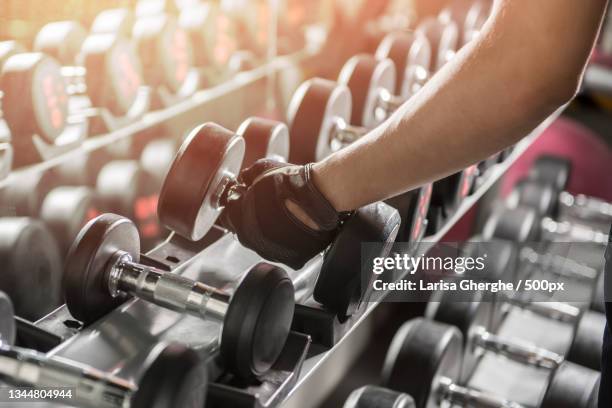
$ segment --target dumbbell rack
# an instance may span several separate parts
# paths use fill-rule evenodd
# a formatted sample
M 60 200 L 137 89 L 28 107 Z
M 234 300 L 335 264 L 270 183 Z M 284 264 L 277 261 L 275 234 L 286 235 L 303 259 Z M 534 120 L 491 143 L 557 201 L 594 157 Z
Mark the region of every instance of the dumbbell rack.
M 128 302 L 98 322 L 82 330 L 64 306 L 33 324 L 18 318 L 19 329 L 28 335 L 31 346 L 52 355 L 70 358 L 129 379 L 137 376 L 148 350 L 159 341 L 177 340 L 189 344 L 209 359 L 213 382 L 209 389 L 209 398 L 221 404 L 231 401 L 231 406 L 290 406 L 300 399 L 316 377 L 331 368 L 341 372 L 358 353 L 361 328 L 366 326 L 377 303 L 371 303 L 357 316 L 342 325 L 315 307 L 307 287 L 299 296 L 304 299 L 296 314 L 296 326 L 301 328 L 319 326 L 318 332 L 297 330 L 292 333 L 282 355 L 271 374 L 259 385 L 246 388 L 237 386 L 223 376 L 217 363 L 217 338 L 221 322 L 205 321 L 172 312 L 137 300 Z M 90 152 L 159 127 L 185 129 L 209 119 L 231 128 L 254 112 L 261 100 L 260 94 L 274 86 L 274 75 L 316 56 L 316 50 L 306 49 L 287 56 L 277 57 L 266 64 L 209 89 L 200 91 L 188 99 L 170 107 L 146 114 L 141 120 L 113 132 L 87 140 L 81 147 L 41 163 L 14 171 L 5 179 L 0 181 L 0 188 L 15 182 L 28 173 L 46 171 L 84 152 Z M 143 262 L 185 276 L 208 282 L 221 288 L 231 288 L 248 267 L 262 260 L 256 254 L 244 248 L 226 231 L 215 227 L 203 241 L 189 244 L 175 235 L 143 257 Z M 425 252 L 432 245 L 440 241 L 455 223 L 495 184 L 508 168 L 558 115 L 559 110 L 516 146 L 512 154 L 503 162 L 488 169 L 478 189 L 463 202 L 457 211 L 436 234 L 425 239 L 418 251 Z M 322 258 L 317 256 L 300 271 L 287 269 L 294 281 L 313 274 L 320 266 Z M 214 112 L 224 111 L 223 118 Z M 314 315 L 317 320 L 307 321 Z M 325 375 L 326 380 L 334 377 Z

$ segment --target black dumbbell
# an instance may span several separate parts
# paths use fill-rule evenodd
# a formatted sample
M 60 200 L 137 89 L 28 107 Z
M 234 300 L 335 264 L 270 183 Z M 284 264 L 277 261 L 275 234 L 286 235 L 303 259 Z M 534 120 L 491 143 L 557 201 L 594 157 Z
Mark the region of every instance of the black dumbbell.
M 114 160 L 102 167 L 97 177 L 95 189 L 97 206 L 101 212 L 107 212 L 119 214 L 126 217 L 135 222 L 141 234 L 143 248 L 147 250 L 159 243 L 166 233 L 159 225 L 156 212 L 159 195 L 159 190 L 156 176 L 142 167 L 138 160 Z
M 0 80 L 0 88 L 2 92 L 2 112 L 11 133 L 14 150 L 14 165 L 18 167 L 34 163 L 67 151 L 80 143 L 86 135 L 88 121 L 83 119 L 69 124 L 68 117 L 68 97 L 59 63 L 54 59 L 41 53 L 20 53 L 10 56 L 3 65 Z
M 408 394 L 413 397 L 417 408 L 432 408 L 447 405 L 455 407 L 486 407 L 523 408 L 523 405 L 493 394 L 464 386 L 459 382 L 463 353 L 462 346 L 463 342 L 461 333 L 453 326 L 418 318 L 405 323 L 397 332 L 388 351 L 382 371 L 382 385 L 396 391 Z M 549 383 L 538 404 L 538 408 L 595 408 L 597 404 L 597 395 L 600 374 L 593 370 L 568 362 L 562 362 L 556 370 L 551 371 Z
M 475 38 L 479 33 L 490 14 L 492 6 L 492 2 L 488 0 L 462 0 L 453 2 L 449 6 L 443 9 L 437 17 L 444 23 L 452 22 L 456 23 L 459 29 L 459 44 L 463 46 Z
M 562 303 L 534 303 L 520 299 L 499 296 L 496 302 L 486 299 L 482 292 L 465 293 L 459 301 L 448 295 L 443 295 L 436 301 L 429 303 L 426 315 L 431 319 L 458 327 L 465 343 L 461 379 L 463 381 L 469 378 L 476 365 L 485 352 L 494 352 L 516 361 L 539 368 L 556 369 L 564 359 L 596 370 L 600 370 L 600 365 L 603 333 L 606 320 L 603 314 L 590 311 L 581 313 L 580 309 Z M 500 308 L 504 303 L 514 305 L 544 317 L 574 323 L 574 339 L 564 356 L 537 347 L 529 343 L 518 340 L 501 338 L 493 333 L 495 329 L 492 325 L 492 319 L 496 308 Z
M 45 172 L 32 172 L 23 176 L 17 181 L 7 184 L 0 192 L 0 202 L 3 208 L 0 213 L 6 216 L 32 217 L 42 220 L 56 239 L 62 258 L 67 253 L 68 249 L 78 232 L 87 221 L 99 213 L 97 207 L 94 191 L 88 187 L 80 186 L 58 186 L 55 174 L 49 170 Z
M 498 238 L 523 243 L 541 241 L 550 238 L 576 242 L 599 244 L 604 245 L 608 242 L 608 235 L 598 230 L 593 229 L 587 226 L 566 222 L 558 222 L 549 217 L 542 216 L 536 209 L 525 207 L 508 208 L 505 204 L 496 207 L 483 228 L 483 239 Z
M 223 320 L 223 328 L 220 338 L 221 353 L 228 368 L 242 378 L 250 379 L 268 371 L 276 360 L 283 348 L 288 335 L 293 316 L 294 300 L 294 288 L 285 271 L 273 265 L 261 263 L 251 268 L 231 295 L 218 289 L 176 274 L 139 264 L 140 246 L 138 231 L 133 223 L 127 219 L 114 214 L 103 214 L 86 225 L 76 239 L 67 258 L 63 283 L 66 304 L 74 317 L 87 324 L 97 320 L 125 301 L 127 296 L 133 296 L 172 310 L 203 318 L 211 317 Z
M 429 69 L 431 65 L 431 46 L 426 38 L 423 34 L 415 32 L 393 32 L 386 35 L 380 43 L 376 51 L 375 55 L 377 59 L 382 60 L 386 58 L 391 59 L 395 65 L 397 76 L 395 83 L 395 88 L 392 93 L 405 99 L 409 98 L 421 89 L 430 77 Z
M 196 91 L 200 84 L 200 76 L 194 68 L 193 57 L 193 46 L 188 34 L 178 23 L 176 18 L 168 14 L 161 14 L 157 15 L 146 15 L 136 19 L 133 28 L 133 36 L 143 67 L 145 82 L 157 90 L 163 104 L 169 104 L 190 96 Z
M 27 387 L 34 390 L 41 389 L 60 388 L 67 394 L 62 403 L 72 406 L 97 408 L 101 407 L 110 408 L 129 407 L 148 408 L 152 407 L 165 408 L 204 406 L 207 386 L 207 370 L 203 361 L 195 351 L 178 344 L 159 344 L 153 347 L 146 359 L 141 375 L 136 384 L 113 375 L 80 363 L 62 358 L 49 357 L 36 351 L 13 346 L 15 326 L 11 301 L 0 291 L 0 357 L 4 363 L 0 367 L 0 376 L 4 383 L 17 387 Z M 49 400 L 57 401 L 51 394 Z
M 72 95 L 87 94 L 92 106 L 106 109 L 116 117 L 138 117 L 148 108 L 148 97 L 144 93 L 141 62 L 133 46 L 127 38 L 114 34 L 93 34 L 88 36 L 81 25 L 72 21 L 62 21 L 46 24 L 37 34 L 34 44 L 34 49 L 54 57 L 62 64 L 61 72 L 67 83 L 67 94 Z
M 290 145 L 290 139 L 288 129 L 284 123 L 273 120 L 255 117 L 250 117 L 241 123 L 236 133 L 245 140 L 245 153 L 242 165 L 242 168 L 247 168 L 254 164 L 259 159 L 265 158 L 281 162 L 287 162 L 289 157 Z
M 29 320 L 35 321 L 49 313 L 61 304 L 60 288 L 61 274 L 61 257 L 55 240 L 43 222 L 23 217 L 0 217 L 0 263 L 2 267 L 2 279 L 0 279 L 0 290 L 8 292 L 15 304 L 16 311 L 19 316 Z
M 566 191 L 572 169 L 571 161 L 557 156 L 544 155 L 539 157 L 533 164 L 527 176 L 528 182 L 525 186 L 518 184 L 514 189 L 519 189 L 520 201 L 542 207 L 549 211 L 551 216 L 556 217 L 563 213 L 579 219 L 607 222 L 612 221 L 612 204 L 601 199 L 580 194 L 574 195 Z M 537 191 L 531 190 L 538 185 L 542 186 L 542 189 L 549 188 L 551 197 L 542 197 Z M 546 198 L 546 203 L 542 201 Z
M 194 129 L 181 147 L 169 171 L 161 191 L 158 208 L 158 215 L 161 223 L 186 238 L 197 241 L 205 236 L 222 212 L 229 196 L 237 197 L 245 187 L 237 182 L 236 177 L 241 167 L 245 151 L 245 142 L 243 138 L 216 124 L 207 123 Z M 399 228 L 399 216 L 395 210 L 380 203 L 357 210 L 354 215 L 345 221 L 335 241 L 327 250 L 314 291 L 314 299 L 336 313 L 341 320 L 350 316 L 367 300 L 371 289 L 367 282 L 375 275 L 360 276 L 361 265 L 367 265 L 373 257 L 388 253 Z M 361 259 L 353 255 L 360 250 L 361 242 L 384 242 L 383 248 L 371 247 L 361 252 Z
M 456 55 L 461 45 L 459 42 L 460 31 L 456 23 L 452 21 L 442 21 L 434 17 L 428 17 L 417 26 L 416 31 L 427 38 L 431 46 L 432 53 L 431 64 L 428 71 L 433 75 L 438 71 Z
M 353 391 L 344 403 L 343 408 L 417 408 L 412 397 L 406 394 L 390 390 L 382 387 L 370 385 L 367 385 Z

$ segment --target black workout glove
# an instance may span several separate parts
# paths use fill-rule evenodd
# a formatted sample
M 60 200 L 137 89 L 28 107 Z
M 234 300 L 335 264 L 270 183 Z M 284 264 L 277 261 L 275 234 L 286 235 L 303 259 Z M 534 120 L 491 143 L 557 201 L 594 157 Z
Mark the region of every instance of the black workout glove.
M 344 215 L 336 211 L 313 183 L 311 175 L 311 165 L 299 166 L 263 159 L 241 172 L 240 181 L 247 187 L 241 194 L 229 197 L 223 217 L 223 223 L 236 233 L 239 240 L 244 246 L 253 250 L 267 260 L 285 264 L 295 269 L 301 268 L 307 261 L 326 248 L 334 238 Z M 286 206 L 286 202 L 292 202 L 298 206 L 319 226 L 319 230 L 314 230 L 295 217 Z

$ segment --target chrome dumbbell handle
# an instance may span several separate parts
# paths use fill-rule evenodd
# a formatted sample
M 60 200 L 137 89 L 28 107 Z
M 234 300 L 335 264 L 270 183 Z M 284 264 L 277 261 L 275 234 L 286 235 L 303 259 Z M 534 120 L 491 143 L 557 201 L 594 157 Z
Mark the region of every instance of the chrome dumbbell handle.
M 379 108 L 383 109 L 386 114 L 387 115 L 393 112 L 399 108 L 407 100 L 399 96 L 394 95 L 385 88 L 381 88 L 379 91 Z
M 592 229 L 588 227 L 568 222 L 559 222 L 547 217 L 541 220 L 541 228 L 546 232 L 554 235 L 567 237 L 565 238 L 578 242 L 590 242 L 605 245 L 608 241 L 608 235 L 602 232 Z
M 544 270 L 552 273 L 558 276 L 575 279 L 593 280 L 597 278 L 599 271 L 594 268 L 587 266 L 566 257 L 554 254 L 542 254 L 537 252 L 531 248 L 526 247 L 521 249 L 520 256 L 521 261 L 525 261 L 538 266 Z
M 460 406 L 476 408 L 525 408 L 523 405 L 480 391 L 458 385 L 448 378 L 444 377 L 440 379 L 438 394 L 438 403 L 448 402 L 453 406 Z
M 526 343 L 504 339 L 498 336 L 488 332 L 483 327 L 474 334 L 474 345 L 484 350 L 490 351 L 514 361 L 538 368 L 553 370 L 557 368 L 564 360 L 563 356 L 545 349 Z
M 82 95 L 87 92 L 87 88 L 85 80 L 86 70 L 83 66 L 63 66 L 60 71 L 62 76 L 66 82 L 66 91 L 68 95 Z
M 349 145 L 364 136 L 367 132 L 367 130 L 363 128 L 353 126 L 348 123 L 341 118 L 337 118 L 331 131 L 330 137 L 330 141 L 335 140 L 344 146 Z
M 114 256 L 114 260 L 110 264 L 108 286 L 111 295 L 118 296 L 123 293 L 130 294 L 175 311 L 187 313 L 202 318 L 211 315 L 221 319 L 225 317 L 231 296 L 215 288 L 187 278 L 151 267 L 133 263 L 130 255 L 120 251 Z
M 27 387 L 40 389 L 53 388 L 59 388 L 71 391 L 71 396 L 61 402 L 69 405 L 91 408 L 120 408 L 127 407 L 136 389 L 131 383 L 100 371 L 55 357 L 49 358 L 37 352 L 0 344 L 0 380 L 16 387 Z
M 573 195 L 564 191 L 559 194 L 559 203 L 573 214 L 580 218 L 593 219 L 599 219 L 608 220 L 612 219 L 612 204 L 600 199 L 584 196 L 586 195 Z
M 579 317 L 581 312 L 579 308 L 562 302 L 531 302 L 513 297 L 506 298 L 505 302 L 512 305 L 531 312 L 540 316 L 554 320 L 567 323 L 574 323 Z

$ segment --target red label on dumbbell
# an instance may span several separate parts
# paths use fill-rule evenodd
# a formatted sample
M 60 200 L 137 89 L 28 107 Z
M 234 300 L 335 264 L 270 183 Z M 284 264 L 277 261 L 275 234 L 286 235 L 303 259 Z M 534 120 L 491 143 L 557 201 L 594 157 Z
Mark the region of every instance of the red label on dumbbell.
M 36 117 L 39 122 L 39 127 L 44 134 L 43 136 L 52 141 L 65 128 L 68 109 L 68 98 L 65 89 L 65 83 L 55 62 L 51 62 L 47 60 L 42 62 L 39 66 L 38 70 L 35 74 L 34 83 L 38 83 L 39 87 L 33 86 L 33 92 L 40 92 L 41 102 L 34 105 L 42 109 L 37 109 L 37 113 Z
M 160 235 L 160 230 L 157 218 L 157 208 L 159 196 L 155 194 L 148 196 L 144 196 L 137 199 L 134 204 L 134 214 L 141 234 L 143 238 L 154 238 Z
M 112 61 L 114 61 L 110 69 L 113 76 L 112 83 L 117 85 L 116 92 L 121 101 L 120 105 L 124 114 L 133 105 L 142 82 L 139 63 L 136 56 L 132 51 L 127 44 L 118 44 L 114 51 Z

